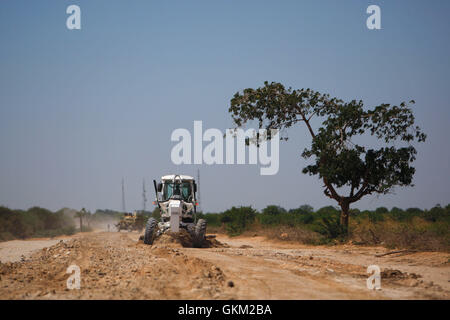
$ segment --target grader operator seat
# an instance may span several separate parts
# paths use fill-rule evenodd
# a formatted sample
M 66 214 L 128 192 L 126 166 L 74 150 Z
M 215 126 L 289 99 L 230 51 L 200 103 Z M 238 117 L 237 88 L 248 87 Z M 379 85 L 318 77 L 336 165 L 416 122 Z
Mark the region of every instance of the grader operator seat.
M 182 184 L 178 183 L 175 183 L 174 185 L 173 194 L 171 198 L 171 199 L 176 200 L 182 200 L 182 198 L 180 186 Z

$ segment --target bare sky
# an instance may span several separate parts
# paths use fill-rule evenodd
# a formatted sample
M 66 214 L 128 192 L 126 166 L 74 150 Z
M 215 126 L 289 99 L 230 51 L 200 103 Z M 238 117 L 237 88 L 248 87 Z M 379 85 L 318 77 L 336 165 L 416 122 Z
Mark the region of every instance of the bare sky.
M 324 197 L 319 179 L 301 174 L 301 170 L 307 163 L 299 156 L 311 140 L 304 128 L 295 128 L 289 132 L 290 140 L 280 145 L 280 170 L 276 176 L 259 176 L 259 166 L 244 165 L 238 166 L 176 166 L 171 163 L 170 152 L 175 143 L 170 141 L 171 132 L 178 127 L 193 130 L 193 120 L 202 120 L 204 127 L 224 130 L 232 125 L 228 112 L 229 102 L 234 93 L 245 88 L 262 86 L 264 81 L 278 81 L 294 88 L 311 88 L 346 100 L 362 98 L 368 107 L 384 102 L 395 104 L 413 99 L 417 122 L 428 135 L 427 143 L 418 146 L 414 187 L 396 190 L 394 195 L 367 198 L 354 205 L 362 209 L 388 206 L 428 208 L 438 203 L 444 205 L 450 202 L 450 157 L 448 128 L 450 117 L 450 48 L 448 38 L 450 31 L 450 2 L 446 1 L 195 1 L 40 1 L 2 0 L 0 8 L 0 204 L 13 208 L 26 208 L 37 205 L 55 210 L 63 207 L 96 209 L 101 208 L 121 209 L 121 178 L 125 178 L 127 210 L 141 209 L 142 178 L 146 179 L 149 198 L 153 198 L 151 180 L 172 172 L 195 175 L 198 167 L 201 171 L 202 208 L 206 211 L 221 211 L 233 205 L 251 205 L 259 209 L 269 204 L 292 208 L 307 203 L 316 208 L 336 203 Z M 80 5 L 82 13 L 82 30 L 66 29 L 66 7 L 72 4 Z M 371 31 L 366 28 L 368 4 L 379 4 L 382 14 L 382 30 Z

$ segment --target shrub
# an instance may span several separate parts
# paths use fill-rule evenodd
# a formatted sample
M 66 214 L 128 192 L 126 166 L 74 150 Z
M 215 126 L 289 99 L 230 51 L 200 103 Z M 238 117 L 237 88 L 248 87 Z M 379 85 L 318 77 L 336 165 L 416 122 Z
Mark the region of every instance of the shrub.
M 399 208 L 395 207 L 393 207 L 389 213 L 389 216 L 393 218 L 394 220 L 403 221 L 407 219 L 408 217 L 407 213 L 403 210 Z
M 250 207 L 241 207 L 237 208 L 233 207 L 222 214 L 223 216 L 222 222 L 227 221 L 226 229 L 228 234 L 234 236 L 240 234 L 244 231 L 255 221 L 256 211 Z
M 345 226 L 341 225 L 339 216 L 333 215 L 327 217 L 322 217 L 320 222 L 315 224 L 315 231 L 324 236 L 329 240 L 335 239 L 339 239 L 343 240 L 346 234 Z
M 367 216 L 368 216 L 369 221 L 374 223 L 382 221 L 384 221 L 384 215 L 381 213 L 376 211 L 374 212 L 368 212 Z
M 435 206 L 435 207 L 429 210 L 425 210 L 423 213 L 423 218 L 428 221 L 432 222 L 443 221 L 449 216 L 449 211 L 444 209 L 443 208 L 439 206 Z
M 202 218 L 206 220 L 208 224 L 208 227 L 220 227 L 221 223 L 220 217 L 221 218 L 220 214 L 208 213 L 205 214 L 197 214 L 197 218 L 199 219 Z
M 390 211 L 385 207 L 378 207 L 375 211 L 376 213 L 381 214 L 387 213 Z
M 286 211 L 285 209 L 280 207 L 280 206 L 273 205 L 269 205 L 269 206 L 262 210 L 262 214 L 265 215 L 277 215 L 281 214 L 286 213 Z

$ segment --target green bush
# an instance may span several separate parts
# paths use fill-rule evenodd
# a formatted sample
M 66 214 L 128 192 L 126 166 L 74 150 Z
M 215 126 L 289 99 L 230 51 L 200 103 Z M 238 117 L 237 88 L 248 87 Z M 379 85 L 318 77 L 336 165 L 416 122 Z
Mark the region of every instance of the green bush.
M 208 213 L 204 214 L 200 213 L 196 215 L 198 219 L 204 219 L 207 221 L 208 225 L 208 226 L 215 227 L 220 227 L 221 223 L 221 219 L 220 221 L 221 215 L 219 214 L 212 213 Z
M 263 209 L 261 213 L 264 215 L 278 215 L 286 213 L 286 210 L 283 208 L 279 206 L 274 205 L 270 205 Z
M 342 240 L 346 234 L 345 226 L 341 225 L 339 216 L 333 215 L 327 217 L 322 217 L 319 221 L 315 223 L 313 230 L 324 236 L 327 240 L 340 239 Z
M 384 221 L 384 215 L 382 213 L 375 211 L 369 211 L 367 214 L 369 221 L 373 222 L 374 223 L 382 221 Z
M 390 218 L 391 216 L 393 220 L 399 221 L 403 221 L 407 220 L 412 217 L 408 214 L 408 213 L 401 209 L 396 207 L 394 207 L 390 210 L 389 214 Z
M 375 212 L 378 214 L 384 214 L 389 212 L 389 210 L 385 207 L 380 207 L 376 208 Z
M 422 215 L 425 220 L 432 222 L 445 221 L 449 221 L 450 215 L 450 210 L 447 208 L 443 208 L 439 205 L 436 206 L 429 210 L 425 210 Z
M 228 234 L 232 236 L 239 235 L 249 227 L 255 220 L 256 214 L 256 210 L 250 207 L 233 207 L 223 213 L 222 222 L 227 221 L 226 229 Z

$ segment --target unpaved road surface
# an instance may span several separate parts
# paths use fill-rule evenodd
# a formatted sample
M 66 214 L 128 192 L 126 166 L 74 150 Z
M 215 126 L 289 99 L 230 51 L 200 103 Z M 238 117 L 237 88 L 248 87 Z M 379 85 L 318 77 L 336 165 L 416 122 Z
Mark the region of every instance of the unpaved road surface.
M 7 241 L 5 242 L 0 242 L 0 262 L 15 262 L 24 260 L 32 255 L 31 254 L 40 249 L 52 246 L 56 244 L 61 240 L 66 241 L 71 239 L 68 237 L 62 237 L 64 238 L 44 239 L 20 240 Z
M 404 253 L 375 257 L 379 253 L 388 252 L 385 248 L 347 245 L 327 247 L 321 246 L 309 246 L 284 242 L 269 241 L 261 237 L 247 237 L 229 238 L 225 236 L 217 236 L 215 246 L 211 248 L 185 248 L 177 243 L 156 242 L 152 247 L 139 242 L 137 233 L 98 232 L 75 235 L 58 243 L 47 243 L 50 247 L 40 248 L 41 244 L 25 241 L 25 245 L 16 246 L 15 255 L 24 258 L 16 262 L 5 262 L 11 253 L 3 249 L 12 243 L 2 243 L 0 249 L 0 299 L 450 299 L 450 254 L 436 252 Z M 367 266 L 376 264 L 382 271 L 381 290 L 367 290 Z M 65 272 L 73 263 L 81 269 L 81 289 L 68 290 L 66 283 L 70 275 Z M 26 256 L 33 248 L 35 253 Z

